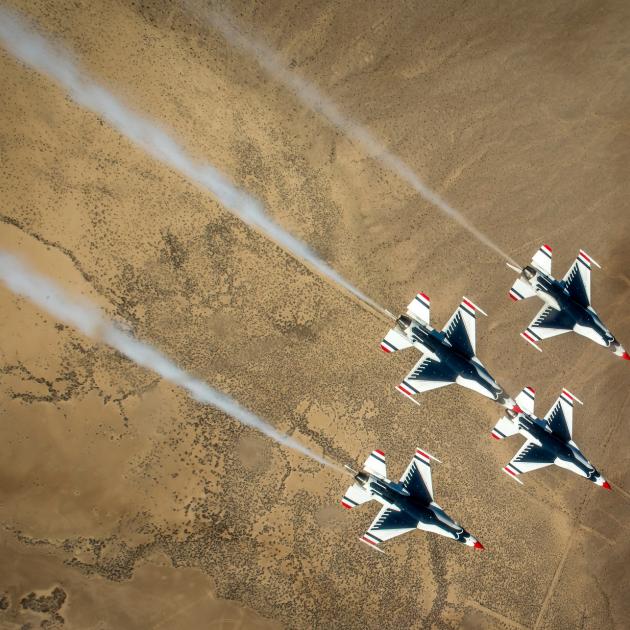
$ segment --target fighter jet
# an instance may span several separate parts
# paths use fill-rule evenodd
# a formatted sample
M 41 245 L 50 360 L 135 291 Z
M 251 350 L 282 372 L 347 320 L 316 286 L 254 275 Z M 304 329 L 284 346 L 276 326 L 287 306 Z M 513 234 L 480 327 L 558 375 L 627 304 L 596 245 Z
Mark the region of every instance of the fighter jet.
M 476 355 L 476 312 L 487 314 L 465 297 L 446 324 L 443 331 L 436 330 L 430 324 L 430 300 L 426 294 L 420 292 L 407 307 L 407 314 L 399 317 L 394 328 L 390 330 L 382 341 L 380 347 L 387 354 L 413 346 L 424 354 L 396 389 L 412 401 L 417 402 L 413 397 L 419 393 L 456 383 L 473 390 L 509 408 L 515 403 L 497 383 Z
M 521 336 L 537 350 L 542 351 L 539 345 L 541 340 L 573 331 L 590 339 L 603 346 L 608 347 L 618 356 L 630 361 L 630 356 L 603 323 L 591 305 L 591 266 L 601 266 L 582 250 L 561 281 L 551 276 L 552 249 L 547 245 L 543 245 L 534 256 L 530 264 L 521 269 L 510 264 L 508 266 L 521 274 L 509 291 L 509 295 L 512 300 L 517 301 L 538 295 L 545 304 Z
M 610 485 L 585 457 L 572 439 L 573 425 L 572 421 L 574 402 L 582 403 L 576 396 L 564 388 L 561 394 L 543 419 L 538 418 L 534 412 L 535 390 L 526 386 L 516 398 L 517 408 L 514 412 L 508 410 L 508 415 L 501 418 L 492 431 L 492 437 L 499 440 L 520 432 L 526 439 L 525 443 L 503 470 L 507 474 L 522 484 L 518 476 L 527 472 L 554 464 L 571 471 L 590 480 L 603 488 L 610 489 Z
M 397 536 L 416 529 L 432 532 L 451 538 L 471 547 L 484 550 L 483 545 L 462 527 L 453 521 L 433 499 L 430 459 L 439 460 L 417 448 L 415 454 L 399 482 L 392 482 L 387 477 L 385 457 L 383 452 L 379 450 L 373 451 L 364 463 L 362 472 L 351 471 L 354 475 L 355 483 L 349 487 L 340 504 L 347 509 L 351 509 L 373 499 L 384 505 L 367 531 L 359 540 L 380 551 L 378 545 Z

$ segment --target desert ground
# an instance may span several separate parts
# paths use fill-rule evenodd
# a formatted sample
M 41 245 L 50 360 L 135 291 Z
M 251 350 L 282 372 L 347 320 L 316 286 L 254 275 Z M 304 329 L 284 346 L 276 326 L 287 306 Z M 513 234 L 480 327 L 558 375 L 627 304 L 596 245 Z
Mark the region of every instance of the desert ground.
M 348 514 L 338 505 L 349 479 L 269 440 L 222 413 L 192 401 L 185 393 L 0 286 L 0 627 L 93 629 L 440 628 L 627 628 L 630 494 L 629 364 L 577 335 L 551 339 L 538 354 L 518 336 L 541 305 L 534 300 L 513 304 L 506 295 L 515 276 L 498 256 L 425 200 L 235 47 L 183 3 L 167 1 L 5 1 L 68 50 L 89 75 L 173 134 L 194 158 L 209 162 L 262 202 L 276 222 L 300 238 L 368 295 L 398 314 L 419 289 L 431 296 L 434 324 L 442 325 L 465 294 L 490 314 L 478 322 L 478 355 L 513 396 L 526 384 L 537 389 L 537 410 L 544 413 L 565 386 L 585 402 L 575 413 L 575 441 L 613 484 L 612 493 L 555 467 L 530 474 L 522 487 L 500 472 L 523 441 L 517 437 L 498 443 L 489 438 L 501 408 L 469 390 L 453 387 L 427 393 L 417 408 L 393 390 L 417 357 L 411 351 L 387 357 L 378 348 L 388 324 L 235 216 L 205 191 L 151 157 L 67 95 L 65 90 L 0 48 L 0 248 L 14 252 L 74 294 L 97 304 L 115 321 L 317 452 L 343 464 L 359 465 L 374 447 L 386 452 L 390 476 L 398 479 L 418 445 L 444 461 L 432 467 L 436 500 L 486 545 L 484 553 L 418 531 L 391 541 L 384 556 L 357 541 L 378 510 L 374 502 Z M 523 265 L 545 241 L 554 248 L 554 271 L 561 276 L 582 247 L 603 266 L 593 273 L 593 303 L 618 338 L 630 347 L 630 211 L 630 3 L 621 1 L 270 2 L 220 2 L 243 32 L 267 42 L 298 75 L 312 82 L 404 160 L 475 225 Z

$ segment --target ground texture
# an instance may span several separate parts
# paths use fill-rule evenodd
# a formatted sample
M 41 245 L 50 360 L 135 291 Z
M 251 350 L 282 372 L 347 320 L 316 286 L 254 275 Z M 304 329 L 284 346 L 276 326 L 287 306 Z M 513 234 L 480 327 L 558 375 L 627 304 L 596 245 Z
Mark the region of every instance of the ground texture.
M 303 239 L 360 288 L 392 310 L 401 310 L 417 289 L 431 295 L 436 325 L 444 322 L 464 293 L 490 314 L 478 324 L 478 354 L 510 393 L 529 383 L 538 390 L 538 410 L 544 412 L 565 385 L 585 402 L 575 416 L 575 440 L 616 487 L 610 494 L 558 469 L 534 472 L 522 488 L 499 471 L 522 442 L 518 437 L 499 444 L 489 438 L 499 409 L 471 392 L 452 387 L 427 394 L 418 409 L 393 391 L 415 357 L 382 355 L 378 347 L 385 323 L 233 216 L 202 190 L 153 160 L 93 114 L 75 105 L 59 87 L 0 51 L 0 247 L 19 252 L 38 269 L 91 301 L 192 372 L 219 387 L 302 442 L 342 463 L 360 463 L 373 447 L 386 451 L 392 477 L 402 472 L 417 444 L 445 461 L 433 469 L 437 501 L 487 545 L 482 554 L 437 537 L 414 533 L 390 543 L 387 557 L 373 553 L 356 540 L 375 514 L 375 505 L 347 514 L 337 505 L 348 479 L 276 445 L 214 410 L 203 408 L 163 381 L 0 288 L 0 628 L 32 628 L 625 628 L 630 612 L 626 591 L 630 510 L 628 401 L 629 365 L 580 337 L 549 340 L 540 355 L 518 337 L 540 304 L 509 302 L 506 293 L 514 277 L 499 257 L 424 201 L 240 52 L 178 4 L 165 1 L 23 1 L 14 5 L 74 53 L 91 75 L 174 133 L 195 157 L 209 161 L 263 201 L 275 220 Z M 630 346 L 628 247 L 630 180 L 630 6 L 627 2 L 561 2 L 252 2 L 225 3 L 242 29 L 267 41 L 298 74 L 316 83 L 522 264 L 543 241 L 554 247 L 554 269 L 561 276 L 581 246 L 604 266 L 594 273 L 594 304 L 620 340 Z

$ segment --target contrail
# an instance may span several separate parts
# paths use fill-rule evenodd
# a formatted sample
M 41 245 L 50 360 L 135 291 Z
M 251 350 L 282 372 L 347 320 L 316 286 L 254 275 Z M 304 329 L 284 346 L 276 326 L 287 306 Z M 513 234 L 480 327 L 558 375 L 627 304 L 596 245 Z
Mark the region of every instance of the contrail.
M 201 163 L 193 160 L 176 140 L 152 121 L 130 110 L 115 96 L 84 73 L 65 52 L 61 51 L 24 23 L 20 17 L 5 8 L 0 7 L 0 43 L 19 60 L 52 79 L 64 87 L 76 103 L 94 112 L 109 122 L 118 131 L 155 158 L 172 168 L 211 193 L 222 204 L 242 220 L 262 232 L 296 257 L 327 278 L 379 312 L 391 316 L 386 310 L 334 270 L 306 245 L 283 229 L 267 215 L 261 202 L 240 189 L 209 163 Z
M 51 280 L 31 270 L 15 256 L 0 249 L 0 280 L 13 292 L 28 299 L 57 319 L 73 326 L 86 336 L 109 345 L 138 365 L 153 371 L 166 380 L 184 389 L 197 402 L 214 407 L 247 426 L 256 429 L 275 441 L 300 453 L 321 464 L 343 472 L 340 467 L 307 448 L 291 437 L 279 431 L 260 417 L 242 406 L 228 395 L 217 390 L 183 370 L 152 346 L 136 339 L 107 320 L 95 306 L 76 301 Z
M 343 114 L 333 102 L 319 91 L 315 86 L 288 69 L 279 55 L 263 43 L 245 35 L 234 27 L 223 14 L 211 10 L 202 12 L 192 6 L 190 0 L 185 0 L 185 4 L 192 13 L 205 20 L 221 33 L 230 44 L 252 55 L 260 66 L 274 78 L 294 93 L 299 100 L 310 109 L 320 114 L 351 139 L 361 144 L 369 155 L 406 182 L 428 202 L 436 207 L 467 230 L 486 246 L 508 261 L 516 265 L 515 261 L 489 237 L 477 228 L 459 211 L 428 186 L 404 160 L 391 151 L 366 128 Z

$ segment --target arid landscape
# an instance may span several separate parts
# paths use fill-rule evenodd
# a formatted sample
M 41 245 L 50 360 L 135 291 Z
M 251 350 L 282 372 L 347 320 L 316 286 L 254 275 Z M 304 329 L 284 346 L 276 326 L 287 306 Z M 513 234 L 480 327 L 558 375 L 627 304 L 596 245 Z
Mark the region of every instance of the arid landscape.
M 535 299 L 515 304 L 506 297 L 514 276 L 501 259 L 317 113 L 202 19 L 201 2 L 7 0 L 3 6 L 16 10 L 44 35 L 65 48 L 93 79 L 170 132 L 194 158 L 209 163 L 263 203 L 271 217 L 377 302 L 398 314 L 419 289 L 431 296 L 433 324 L 441 326 L 465 294 L 489 313 L 477 325 L 479 356 L 512 396 L 527 384 L 537 389 L 537 411 L 544 413 L 565 386 L 585 401 L 575 413 L 575 440 L 614 487 L 611 493 L 554 466 L 526 476 L 522 487 L 501 472 L 523 440 L 492 441 L 489 433 L 502 412 L 495 403 L 458 386 L 428 392 L 417 408 L 393 389 L 418 357 L 411 351 L 385 356 L 378 347 L 389 323 L 239 219 L 203 189 L 150 156 L 51 81 L 0 47 L 0 249 L 15 253 L 74 295 L 98 305 L 110 318 L 319 454 L 356 468 L 375 447 L 387 453 L 390 476 L 397 479 L 419 445 L 444 461 L 432 467 L 436 501 L 486 545 L 483 553 L 419 531 L 388 542 L 384 556 L 357 541 L 378 510 L 374 502 L 348 513 L 338 503 L 350 479 L 276 443 L 213 409 L 0 286 L 0 628 L 13 629 L 430 629 L 628 629 L 628 563 L 630 559 L 630 365 L 576 334 L 550 339 L 539 354 L 518 337 L 541 305 Z M 554 247 L 554 272 L 561 277 L 582 247 L 603 266 L 593 273 L 593 303 L 620 341 L 630 348 L 630 62 L 630 4 L 622 1 L 294 2 L 217 2 L 241 31 L 269 44 L 293 72 L 319 87 L 346 115 L 361 123 L 514 259 L 525 265 L 542 242 Z

